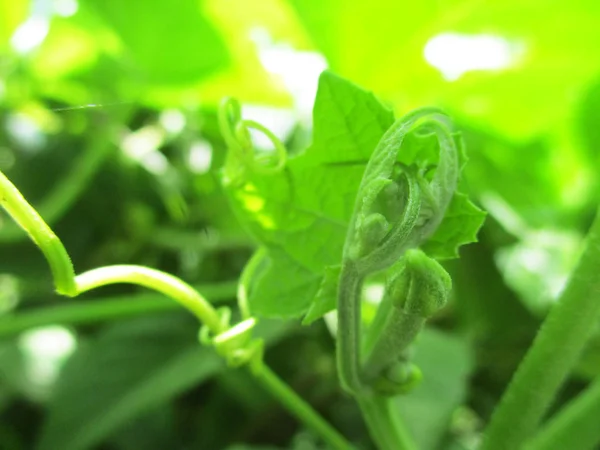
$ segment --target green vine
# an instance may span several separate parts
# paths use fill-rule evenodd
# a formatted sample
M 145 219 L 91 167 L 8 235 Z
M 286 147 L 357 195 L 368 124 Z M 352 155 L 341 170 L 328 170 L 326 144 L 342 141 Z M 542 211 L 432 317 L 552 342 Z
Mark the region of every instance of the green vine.
M 0 204 L 40 249 L 44 255 L 51 269 L 56 290 L 60 294 L 73 297 L 90 290 L 115 283 L 128 283 L 146 287 L 161 293 L 174 300 L 194 314 L 201 321 L 200 341 L 204 344 L 214 346 L 215 350 L 233 367 L 247 365 L 254 376 L 262 383 L 265 388 L 279 398 L 287 409 L 322 437 L 333 449 L 344 450 L 351 448 L 350 444 L 282 381 L 262 362 L 263 344 L 261 340 L 252 338 L 252 331 L 256 323 L 256 318 L 248 318 L 237 324 L 230 324 L 230 311 L 226 308 L 217 311 L 198 291 L 178 278 L 160 271 L 146 267 L 131 265 L 119 265 L 103 267 L 85 272 L 76 276 L 69 256 L 61 241 L 5 175 L 0 171 Z M 242 309 L 247 313 L 242 296 Z
M 414 251 L 405 254 L 409 249 L 418 247 L 437 229 L 455 192 L 460 171 L 458 150 L 450 130 L 447 117 L 437 109 L 425 108 L 414 112 L 400 119 L 385 133 L 368 161 L 358 192 L 344 247 L 338 291 L 338 342 L 337 355 L 339 376 L 342 386 L 357 399 L 374 440 L 383 449 L 395 450 L 413 448 L 408 438 L 394 430 L 400 420 L 390 408 L 386 396 L 406 392 L 409 386 L 414 386 L 419 375 L 403 357 L 403 353 L 415 338 L 427 317 L 444 304 L 450 285 L 450 278 L 440 266 L 421 252 Z M 425 128 L 433 131 L 439 142 L 440 154 L 439 163 L 431 181 L 427 181 L 419 166 L 397 166 L 398 153 L 407 134 Z M 364 340 L 361 334 L 361 293 L 364 279 L 373 273 L 392 268 L 392 281 L 386 285 L 382 308 L 376 328 Z M 384 216 L 375 206 L 378 199 L 386 195 L 396 201 L 393 209 L 402 213 L 396 220 Z M 368 355 L 365 362 L 360 353 L 365 341 L 369 342 Z

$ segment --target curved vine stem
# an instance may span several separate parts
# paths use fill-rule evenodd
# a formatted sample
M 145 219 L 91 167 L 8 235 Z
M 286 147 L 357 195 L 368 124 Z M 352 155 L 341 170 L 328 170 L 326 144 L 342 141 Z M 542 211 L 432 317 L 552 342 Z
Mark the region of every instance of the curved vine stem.
M 19 191 L 1 171 L 0 174 L 0 204 L 20 227 L 25 231 L 44 255 L 50 267 L 57 292 L 64 295 L 71 296 L 77 295 L 77 288 L 75 282 L 75 273 L 69 256 L 62 243 L 33 207 L 28 203 Z
M 128 283 L 143 286 L 159 292 L 176 301 L 191 312 L 204 324 L 210 329 L 213 334 L 218 334 L 224 331 L 220 317 L 210 303 L 192 287 L 178 278 L 160 271 L 146 267 L 133 265 L 114 265 L 91 270 L 77 276 L 75 280 L 78 294 L 100 287 L 117 283 Z
M 158 293 L 148 292 L 144 293 L 115 295 L 83 302 L 75 301 L 58 304 L 47 307 L 31 308 L 25 311 L 0 317 L 0 339 L 9 336 L 15 335 L 28 329 L 58 324 L 63 325 L 73 325 L 86 324 L 125 319 L 131 317 L 171 311 L 181 306 Z M 235 297 L 238 282 L 233 280 L 228 282 L 192 286 L 197 290 L 203 293 L 212 305 L 225 302 Z
M 230 328 L 228 310 L 221 314 L 197 291 L 193 287 L 176 277 L 151 268 L 133 265 L 114 265 L 91 270 L 76 276 L 70 259 L 62 243 L 31 205 L 25 199 L 14 185 L 0 171 L 0 204 L 27 233 L 45 256 L 50 266 L 57 292 L 72 297 L 99 287 L 117 283 L 129 283 L 146 287 L 161 293 L 174 300 L 194 314 L 212 336 L 202 332 L 203 341 L 212 343 L 217 351 L 231 364 L 249 364 L 250 371 L 263 386 L 269 391 L 291 412 L 301 421 L 316 432 L 335 450 L 348 450 L 352 448 L 345 438 L 322 418 L 287 385 L 272 372 L 262 361 L 262 340 L 251 340 L 251 331 L 256 321 L 251 317 Z M 248 315 L 247 305 L 242 300 L 243 314 Z

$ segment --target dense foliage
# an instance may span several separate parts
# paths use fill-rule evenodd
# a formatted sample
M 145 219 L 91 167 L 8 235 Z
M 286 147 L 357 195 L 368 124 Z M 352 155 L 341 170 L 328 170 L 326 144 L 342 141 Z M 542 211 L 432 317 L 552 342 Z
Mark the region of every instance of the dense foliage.
M 356 448 L 459 449 L 592 449 L 599 444 L 600 382 L 600 223 L 594 221 L 598 205 L 600 79 L 599 6 L 592 1 L 418 2 L 180 0 L 176 1 L 11 0 L 0 3 L 0 203 L 9 214 L 0 209 L 0 449 L 149 449 L 182 448 L 248 450 Z M 165 281 L 162 290 L 196 314 L 197 318 L 166 296 L 138 286 L 100 282 L 90 270 L 115 264 L 158 269 L 186 281 L 215 307 L 194 306 L 186 286 Z M 65 245 L 51 248 L 40 221 L 31 217 L 14 185 Z M 134 282 L 156 289 L 155 272 L 143 272 Z M 506 388 L 530 347 L 510 390 Z

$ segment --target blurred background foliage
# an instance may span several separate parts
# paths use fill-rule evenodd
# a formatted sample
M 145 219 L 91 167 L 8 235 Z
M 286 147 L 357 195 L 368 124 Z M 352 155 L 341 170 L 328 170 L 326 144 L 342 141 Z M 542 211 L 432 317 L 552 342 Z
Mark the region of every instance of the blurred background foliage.
M 573 266 L 597 205 L 600 137 L 600 3 L 589 0 L 515 1 L 441 0 L 416 2 L 335 0 L 127 0 L 0 0 L 0 168 L 35 206 L 63 240 L 78 271 L 113 263 L 144 264 L 174 273 L 197 286 L 213 302 L 232 303 L 236 280 L 255 247 L 228 209 L 217 180 L 225 149 L 217 128 L 216 107 L 224 95 L 240 98 L 246 116 L 267 125 L 296 152 L 311 141 L 311 112 L 318 74 L 326 67 L 374 92 L 399 115 L 426 104 L 445 107 L 464 131 L 470 157 L 464 185 L 489 215 L 478 242 L 462 249 L 460 260 L 446 264 L 454 279 L 454 299 L 420 339 L 414 355 L 426 375 L 422 386 L 396 402 L 423 449 L 472 448 L 508 380 Z M 244 450 L 319 449 L 316 439 L 293 420 L 242 371 L 227 370 L 210 350 L 197 346 L 195 321 L 164 299 L 129 287 L 111 287 L 70 302 L 52 294 L 50 274 L 40 254 L 6 215 L 0 215 L 0 449 L 143 449 L 186 448 Z M 370 444 L 356 408 L 336 384 L 332 336 L 323 322 L 303 328 L 292 322 L 264 321 L 259 332 L 268 340 L 267 362 L 332 423 L 366 449 Z M 600 372 L 600 331 L 588 348 L 556 406 L 568 400 Z

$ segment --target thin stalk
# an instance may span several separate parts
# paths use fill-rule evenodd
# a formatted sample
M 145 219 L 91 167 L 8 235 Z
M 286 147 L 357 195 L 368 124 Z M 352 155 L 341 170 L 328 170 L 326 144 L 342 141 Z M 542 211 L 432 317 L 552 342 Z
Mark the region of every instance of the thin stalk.
M 337 359 L 338 371 L 342 387 L 348 392 L 352 394 L 361 392 L 365 389 L 360 377 L 360 353 L 361 348 L 360 335 L 360 297 L 363 278 L 359 274 L 353 262 L 346 260 L 342 265 L 340 276 L 337 310 L 338 314 Z
M 91 270 L 77 276 L 75 280 L 78 294 L 100 287 L 111 284 L 124 283 L 134 284 L 146 287 L 162 293 L 176 301 L 191 312 L 215 334 L 224 331 L 219 315 L 206 299 L 191 286 L 178 278 L 160 271 L 146 267 L 131 265 L 114 265 Z
M 94 323 L 110 320 L 120 319 L 159 312 L 174 310 L 181 307 L 176 303 L 159 294 L 151 293 L 142 293 L 144 294 L 121 295 L 81 302 L 75 302 L 28 310 L 4 316 L 0 320 L 0 338 L 11 336 L 31 328 L 56 324 L 65 325 L 74 325 Z M 233 281 L 222 283 L 193 286 L 196 290 L 201 291 L 213 305 L 235 297 L 237 282 Z
M 544 425 L 534 438 L 525 445 L 525 450 L 590 450 L 596 447 L 600 441 L 600 376 L 590 386 L 562 409 Z
M 299 396 L 268 367 L 264 364 L 260 363 L 259 365 L 249 366 L 251 372 L 267 391 L 291 413 L 309 428 L 319 435 L 332 449 L 339 450 L 348 450 L 352 448 L 351 444 L 336 430 L 319 415 L 315 412 L 313 408 Z
M 361 362 L 360 315 L 360 301 L 363 278 L 358 272 L 355 265 L 347 259 L 342 266 L 338 295 L 338 316 L 337 359 L 339 376 L 342 385 L 358 402 L 370 434 L 380 450 L 413 450 L 415 447 L 405 429 L 401 419 L 395 412 L 388 398 L 376 395 L 363 382 L 360 363 Z
M 24 229 L 31 239 L 41 250 L 49 264 L 57 292 L 69 296 L 73 296 L 77 294 L 74 271 L 70 258 L 62 243 L 33 207 L 28 203 L 19 191 L 1 171 L 0 173 L 0 204 L 20 227 Z
M 417 450 L 416 445 L 410 436 L 397 412 L 388 398 L 374 395 L 358 395 L 356 398 L 369 429 L 371 435 L 379 450 Z
M 583 253 L 565 289 L 543 323 L 531 347 L 519 367 L 494 414 L 484 436 L 482 450 L 512 450 L 521 448 L 525 440 L 532 437 L 542 418 L 554 398 L 556 393 L 575 364 L 585 344 L 595 329 L 600 318 L 600 211 L 596 216 L 588 235 Z

